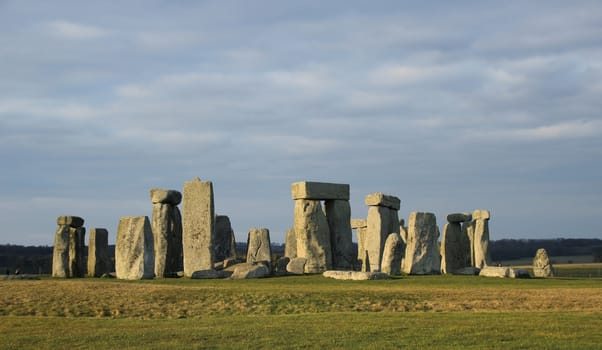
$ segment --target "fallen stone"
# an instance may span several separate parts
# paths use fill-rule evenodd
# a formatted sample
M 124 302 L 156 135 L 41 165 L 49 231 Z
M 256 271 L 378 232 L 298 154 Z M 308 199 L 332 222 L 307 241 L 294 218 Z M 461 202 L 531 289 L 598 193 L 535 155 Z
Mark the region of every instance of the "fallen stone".
M 0 280 L 40 280 L 40 277 L 36 275 L 22 274 L 18 274 L 20 275 L 0 275 Z
M 218 271 L 211 269 L 207 270 L 201 270 L 193 272 L 190 278 L 193 279 L 221 279 L 226 278 L 230 276 L 230 273 L 225 271 Z
M 528 270 L 524 269 L 510 268 L 509 274 L 509 278 L 531 278 L 531 277 Z
M 533 273 L 534 277 L 546 278 L 551 277 L 555 277 L 555 270 L 553 266 L 545 249 L 542 248 L 537 250 L 536 254 L 533 261 Z
M 369 272 L 347 271 L 342 271 L 328 270 L 323 273 L 323 276 L 327 278 L 331 278 L 339 280 L 376 280 L 389 279 L 389 274 L 382 272 Z
M 76 228 L 82 227 L 84 224 L 84 219 L 80 217 L 76 216 L 60 216 L 58 217 L 57 218 L 57 224 L 60 225 L 64 225 Z
M 296 182 L 291 185 L 291 189 L 292 199 L 296 200 L 300 199 L 315 200 L 325 200 L 330 199 L 335 200 L 349 200 L 349 184 L 343 184 L 325 183 L 317 182 L 305 182 Z
M 451 223 L 456 223 L 467 222 L 472 220 L 472 214 L 468 213 L 453 213 L 447 215 L 447 221 Z
M 305 265 L 307 261 L 307 259 L 299 257 L 290 260 L 286 267 L 286 271 L 291 274 L 299 275 L 303 275 L 305 271 Z
M 151 200 L 154 205 L 159 203 L 172 205 L 176 206 L 180 204 L 182 199 L 182 195 L 180 191 L 173 190 L 159 189 L 155 188 L 150 190 L 150 194 Z
M 202 181 L 197 177 L 191 181 L 185 182 L 183 192 L 183 257 L 184 273 L 188 278 L 195 271 L 212 269 L 214 260 L 213 255 L 213 241 L 215 234 L 215 221 L 214 198 L 212 182 L 208 181 Z
M 510 276 L 510 268 L 508 267 L 504 267 L 484 266 L 480 271 L 479 276 L 486 277 L 491 277 L 506 278 Z
M 117 278 L 130 280 L 154 278 L 154 242 L 152 230 L 148 216 L 139 216 L 137 217 L 125 217 L 121 218 L 118 227 L 115 249 L 115 265 Z
M 233 273 L 230 277 L 232 279 L 244 279 L 261 278 L 266 277 L 270 275 L 270 270 L 266 265 L 262 264 L 255 264 L 246 263 L 237 265 Z
M 400 210 L 400 199 L 397 197 L 391 195 L 387 195 L 379 192 L 375 193 L 369 194 L 365 197 L 365 204 L 368 206 L 380 206 L 385 207 L 396 210 Z

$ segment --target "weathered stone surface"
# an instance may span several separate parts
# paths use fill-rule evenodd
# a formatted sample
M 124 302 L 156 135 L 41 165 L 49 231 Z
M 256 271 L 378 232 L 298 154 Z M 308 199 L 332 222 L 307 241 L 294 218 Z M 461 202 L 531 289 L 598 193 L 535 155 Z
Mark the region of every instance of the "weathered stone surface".
M 397 197 L 391 195 L 387 195 L 379 192 L 375 193 L 369 194 L 365 197 L 365 204 L 368 206 L 380 206 L 385 207 L 396 210 L 400 210 L 400 199 Z
M 469 266 L 470 267 L 466 267 L 452 271 L 452 274 L 457 275 L 477 275 L 480 273 L 480 269 L 479 269 L 475 267 Z
M 300 199 L 315 200 L 325 200 L 330 199 L 335 200 L 349 200 L 349 184 L 343 184 L 325 183 L 317 182 L 305 182 L 297 182 L 292 184 L 291 187 L 292 199 L 296 200 Z
M 474 226 L 473 246 L 474 250 L 474 266 L 480 268 L 490 265 L 490 262 L 488 249 L 489 241 L 489 234 L 488 221 L 490 217 L 489 211 L 485 210 L 475 210 L 472 215 Z
M 365 219 L 351 219 L 351 227 L 352 229 L 365 228 L 367 227 L 367 220 Z
M 217 215 L 215 218 L 215 224 L 214 251 L 214 255 L 213 257 L 216 262 L 225 260 L 225 259 L 233 257 L 236 255 L 235 248 L 235 236 L 231 224 L 229 217 L 224 215 Z
M 185 183 L 183 193 L 183 258 L 184 272 L 185 276 L 190 277 L 194 271 L 205 270 L 212 269 L 214 260 L 213 255 L 213 241 L 215 234 L 215 221 L 214 199 L 212 182 L 208 181 L 201 181 L 198 177 L 193 180 Z
M 69 234 L 71 227 L 67 225 L 59 225 L 55 234 L 53 251 L 53 255 L 52 276 L 55 277 L 65 278 L 69 276 Z
M 330 278 L 341 280 L 374 280 L 389 279 L 389 274 L 382 272 L 368 272 L 346 271 L 342 271 L 328 270 L 323 273 L 323 277 Z
M 533 261 L 533 273 L 535 277 L 541 277 L 545 278 L 550 277 L 555 277 L 555 270 L 553 266 L 545 249 L 542 248 L 537 250 L 536 254 Z
M 505 278 L 509 277 L 510 273 L 510 268 L 508 267 L 504 267 L 484 266 L 480 271 L 479 276 L 486 277 L 494 277 Z
M 226 271 L 219 271 L 211 269 L 207 270 L 201 270 L 193 272 L 190 278 L 193 279 L 221 279 L 226 278 L 231 276 L 231 273 Z
M 269 268 L 271 261 L 271 244 L 269 232 L 268 228 L 251 228 L 248 234 L 247 249 L 247 257 L 246 262 L 252 264 L 260 262 L 266 262 Z
M 294 218 L 294 224 L 295 234 L 297 241 L 297 256 L 308 259 L 305 265 L 305 273 L 320 273 L 332 267 L 332 254 L 329 229 L 327 220 L 321 205 L 320 201 L 312 200 L 299 199 L 295 201 Z
M 155 265 L 154 260 L 154 239 L 150 222 L 147 216 L 141 216 L 137 217 L 124 217 L 119 221 L 115 250 L 115 265 L 117 278 L 131 280 L 147 278 L 153 278 Z
M 475 267 L 474 244 L 474 224 L 473 220 L 468 222 L 464 222 L 461 224 L 463 235 L 464 235 L 468 238 L 470 250 L 470 265 L 468 266 L 472 266 Z
M 279 276 L 287 275 L 288 274 L 287 270 L 287 266 L 290 262 L 292 258 L 286 257 L 282 257 L 278 259 L 277 259 L 274 265 L 273 272 L 274 275 Z
M 389 232 L 391 219 L 391 211 L 389 208 L 378 206 L 370 206 L 368 210 L 367 223 L 368 224 L 366 236 L 364 242 L 364 246 L 367 253 L 367 258 L 369 261 L 369 266 L 366 266 L 368 272 L 369 271 L 376 272 L 381 271 L 382 254 L 386 238 L 391 232 Z
M 78 228 L 83 226 L 84 224 L 84 219 L 80 217 L 76 216 L 60 216 L 58 217 L 57 218 L 57 223 L 59 226 L 64 225 L 66 225 L 74 228 Z
M 150 195 L 152 203 L 155 204 L 161 203 L 164 204 L 168 204 L 176 206 L 181 203 L 182 197 L 181 192 L 175 190 L 159 189 L 150 189 Z
M 456 223 L 467 222 L 472 220 L 472 214 L 468 213 L 453 213 L 447 215 L 447 221 L 451 223 Z
M 365 272 L 370 270 L 369 260 L 368 256 L 368 252 L 366 248 L 367 226 L 363 227 L 359 227 L 356 229 L 358 249 L 357 257 L 359 266 L 361 271 Z
M 409 218 L 406 251 L 402 269 L 404 273 L 421 275 L 426 274 L 436 274 L 440 273 L 440 257 L 438 244 L 439 230 L 437 226 L 435 214 L 431 213 L 419 212 L 411 212 Z
M 286 271 L 291 274 L 300 275 L 304 274 L 305 270 L 305 265 L 307 261 L 307 259 L 299 257 L 290 260 L 286 267 Z
M 172 276 L 180 269 L 182 252 L 182 224 L 180 211 L 177 206 L 163 203 L 153 203 L 152 222 L 152 228 L 154 239 L 155 263 L 155 277 L 160 278 Z
M 381 266 L 381 271 L 390 275 L 397 275 L 401 274 L 401 265 L 403 256 L 405 253 L 405 245 L 400 237 L 399 233 L 390 233 L 385 242 L 382 261 Z
M 332 254 L 332 263 L 333 269 L 342 270 L 347 270 L 352 269 L 354 265 L 353 256 L 352 231 L 350 223 L 351 219 L 351 211 L 349 201 L 345 200 L 327 200 L 325 203 L 325 212 L 329 226 Z
M 109 255 L 108 236 L 108 231 L 103 228 L 93 228 L 90 230 L 88 251 L 87 272 L 88 276 L 93 277 L 100 277 L 104 274 L 110 273 L 112 269 L 111 262 Z
M 266 265 L 262 264 L 257 264 L 246 263 L 237 265 L 236 266 L 233 273 L 230 277 L 232 279 L 244 279 L 261 278 L 266 277 L 270 275 L 270 269 Z
M 71 227 L 69 230 L 69 277 L 75 278 L 79 278 L 84 276 L 84 246 L 82 242 L 85 238 L 85 227 L 79 227 L 75 228 Z
M 444 274 L 453 272 L 462 268 L 470 266 L 470 256 L 471 252 L 470 245 L 470 241 L 463 231 L 460 222 L 451 222 L 444 225 L 444 228 L 441 243 L 441 272 Z
M 292 259 L 297 257 L 297 242 L 294 228 L 288 228 L 286 232 L 285 247 L 285 254 L 284 252 L 285 257 L 288 257 Z

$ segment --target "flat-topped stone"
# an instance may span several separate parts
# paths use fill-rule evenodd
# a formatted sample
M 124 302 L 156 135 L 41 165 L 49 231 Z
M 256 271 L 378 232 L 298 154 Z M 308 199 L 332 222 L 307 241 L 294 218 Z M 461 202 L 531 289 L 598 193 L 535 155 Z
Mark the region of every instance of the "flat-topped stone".
M 400 199 L 397 197 L 391 195 L 387 195 L 379 192 L 375 193 L 369 194 L 365 197 L 365 204 L 368 206 L 380 206 L 390 208 L 396 210 L 400 210 Z
M 472 214 L 468 213 L 453 213 L 447 215 L 447 221 L 451 223 L 456 223 L 467 222 L 472 220 Z
M 293 183 L 291 186 L 292 199 L 296 200 L 299 199 L 322 200 L 332 199 L 345 200 L 349 200 L 350 196 L 350 188 L 348 184 L 340 184 L 316 182 L 310 182 L 304 181 Z
M 76 216 L 58 216 L 57 219 L 57 223 L 58 225 L 69 226 L 74 228 L 78 228 L 83 226 L 84 224 L 84 219 L 80 217 Z
M 478 210 L 474 210 L 472 214 L 472 220 L 489 220 L 491 216 L 490 217 L 490 212 L 489 210 L 477 209 Z
M 347 271 L 340 271 L 328 270 L 323 273 L 323 277 L 330 278 L 341 280 L 372 280 L 389 279 L 389 274 L 382 272 L 369 272 Z
M 150 194 L 151 200 L 153 204 L 161 203 L 175 205 L 179 205 L 182 199 L 182 195 L 181 192 L 174 190 L 170 190 L 154 188 L 150 190 Z
M 365 228 L 367 227 L 367 220 L 365 219 L 351 219 L 351 227 L 352 229 Z

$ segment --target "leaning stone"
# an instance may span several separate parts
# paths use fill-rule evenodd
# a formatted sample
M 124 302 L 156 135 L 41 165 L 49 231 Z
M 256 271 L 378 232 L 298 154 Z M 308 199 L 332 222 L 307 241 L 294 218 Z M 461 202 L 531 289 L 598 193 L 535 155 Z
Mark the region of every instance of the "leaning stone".
M 150 189 L 150 195 L 152 203 L 155 204 L 161 203 L 166 204 L 175 205 L 173 206 L 179 205 L 182 199 L 182 195 L 181 192 L 175 190 L 155 189 Z
M 57 224 L 60 225 L 66 225 L 75 228 L 82 227 L 84 224 L 84 219 L 80 217 L 74 216 L 60 216 L 58 217 L 57 218 Z
M 545 278 L 550 277 L 555 277 L 555 270 L 553 266 L 545 249 L 542 248 L 537 250 L 536 254 L 533 261 L 533 273 L 535 277 L 541 277 Z
M 108 236 L 108 231 L 103 228 L 91 228 L 89 238 L 88 256 L 87 267 L 88 265 L 87 274 L 91 277 L 100 277 L 104 274 L 111 272 L 111 261 L 109 257 Z
M 251 228 L 248 234 L 247 249 L 247 258 L 246 262 L 249 263 L 267 262 L 269 267 L 271 260 L 271 244 L 269 230 L 265 228 Z
M 305 182 L 296 182 L 291 185 L 291 189 L 292 199 L 296 200 L 300 199 L 315 200 L 325 200 L 329 199 L 334 200 L 349 200 L 349 184 L 343 184 L 325 183 L 317 182 Z
M 471 267 L 466 267 L 458 269 L 453 271 L 452 274 L 457 275 L 479 275 L 480 271 L 480 269 L 475 267 L 469 266 Z
M 387 195 L 379 192 L 375 193 L 369 194 L 365 197 L 365 204 L 368 206 L 380 206 L 385 207 L 396 210 L 400 210 L 400 199 L 397 197 L 391 195 Z
M 493 277 L 506 278 L 510 276 L 510 268 L 508 267 L 502 267 L 484 266 L 480 271 L 479 276 L 486 277 Z
M 352 231 L 350 223 L 351 219 L 351 211 L 349 201 L 345 200 L 325 200 L 325 212 L 329 227 L 331 243 L 332 257 L 332 265 L 334 269 L 345 270 L 352 269 L 354 265 L 352 235 Z
M 211 181 L 201 181 L 198 177 L 186 183 L 185 181 L 183 193 L 183 256 L 184 272 L 187 277 L 190 277 L 194 271 L 207 270 L 213 268 L 213 239 L 215 235 L 214 216 L 215 218 L 213 189 Z
M 472 219 L 472 214 L 468 213 L 453 213 L 447 215 L 447 221 L 451 223 L 453 222 L 458 223 L 471 221 Z
M 329 226 L 320 201 L 312 200 L 299 199 L 295 200 L 294 219 L 294 224 L 295 234 L 297 241 L 297 257 L 302 257 L 307 259 L 305 266 L 305 273 L 320 273 L 332 267 L 332 255 Z
M 305 265 L 307 261 L 307 259 L 298 257 L 290 260 L 286 267 L 286 271 L 291 274 L 299 275 L 303 275 L 305 270 Z
M 270 275 L 270 270 L 266 265 L 262 264 L 254 264 L 247 263 L 243 264 L 240 264 L 235 267 L 233 274 L 229 277 L 232 279 L 244 279 L 261 278 L 266 277 Z
M 191 275 L 191 279 L 218 279 L 227 278 L 230 274 L 224 271 L 218 271 L 211 269 L 208 270 L 202 270 L 196 271 Z
M 323 277 L 330 278 L 341 280 L 370 280 L 389 279 L 389 274 L 382 272 L 368 272 L 346 271 L 342 271 L 328 270 L 323 273 Z
M 295 231 L 294 228 L 288 228 L 286 232 L 285 247 L 285 254 L 284 252 L 285 257 L 288 257 L 292 259 L 297 257 L 297 243 L 295 235 Z
M 405 252 L 405 245 L 402 240 L 398 233 L 392 233 L 387 236 L 384 248 L 382 261 L 381 266 L 381 271 L 390 275 L 397 275 L 401 274 L 401 264 L 403 256 Z
M 436 222 L 436 218 L 433 213 L 417 212 L 411 212 L 408 221 L 408 234 L 406 246 L 406 251 L 402 269 L 404 273 L 420 275 L 429 274 L 440 274 L 440 257 L 438 239 L 440 233 Z
M 147 216 L 140 216 L 138 217 L 125 217 L 121 218 L 118 227 L 115 249 L 115 265 L 117 278 L 132 280 L 147 278 L 153 278 L 155 265 L 154 260 L 154 242 L 151 225 Z

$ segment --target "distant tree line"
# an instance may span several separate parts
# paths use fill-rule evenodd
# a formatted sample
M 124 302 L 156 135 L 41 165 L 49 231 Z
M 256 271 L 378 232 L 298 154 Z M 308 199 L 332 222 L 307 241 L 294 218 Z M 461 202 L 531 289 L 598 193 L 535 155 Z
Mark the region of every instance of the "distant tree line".
M 497 261 L 518 259 L 528 257 L 534 257 L 537 250 L 541 248 L 545 248 L 550 256 L 568 256 L 593 255 L 595 249 L 602 249 L 602 239 L 571 239 L 559 238 L 557 239 L 504 239 L 490 242 L 489 247 L 489 251 L 493 261 Z

